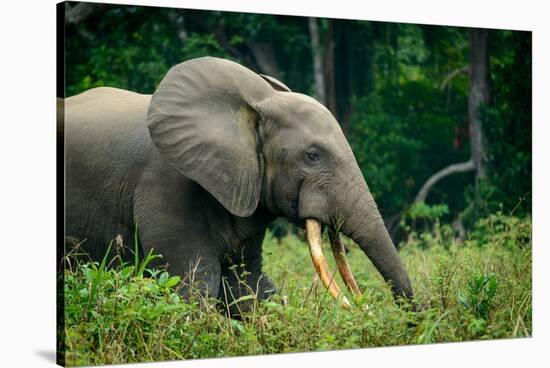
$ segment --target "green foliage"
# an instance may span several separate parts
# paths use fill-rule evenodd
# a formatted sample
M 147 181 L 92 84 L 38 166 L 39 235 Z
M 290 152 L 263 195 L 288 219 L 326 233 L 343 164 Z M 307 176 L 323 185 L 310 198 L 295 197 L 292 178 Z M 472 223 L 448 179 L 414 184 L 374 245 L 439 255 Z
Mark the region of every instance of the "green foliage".
M 408 137 L 408 125 L 406 121 L 400 121 L 398 117 L 394 117 L 383 111 L 382 101 L 379 96 L 374 95 L 369 98 L 355 101 L 356 110 L 351 122 L 351 130 L 349 136 L 350 145 L 355 153 L 357 161 L 369 183 L 373 195 L 385 212 L 390 213 L 399 208 L 414 191 L 414 182 L 408 172 L 400 169 L 401 165 L 409 167 L 414 167 L 418 165 L 417 157 L 409 153 L 419 150 L 421 145 L 419 141 Z M 403 149 L 397 150 L 393 149 L 396 145 Z M 397 186 L 401 187 L 400 191 L 394 191 Z
M 390 215 L 400 210 L 413 200 L 424 181 L 435 172 L 451 163 L 467 160 L 469 153 L 466 145 L 457 149 L 452 145 L 455 134 L 455 128 L 461 126 L 464 120 L 466 102 L 464 94 L 453 97 L 453 104 L 449 103 L 446 93 L 434 88 L 433 82 L 424 75 L 413 80 L 402 80 L 398 89 L 382 88 L 362 98 L 355 98 L 352 103 L 354 113 L 350 119 L 349 140 L 358 162 L 383 214 Z M 455 212 L 463 207 L 463 189 L 469 178 L 466 175 L 442 182 L 440 186 L 433 189 L 430 197 L 434 202 L 446 202 Z
M 489 310 L 492 307 L 493 301 L 497 291 L 497 280 L 495 274 L 474 274 L 468 282 L 467 295 L 458 297 L 462 305 L 468 309 L 478 318 L 482 318 L 486 320 L 488 318 Z
M 432 205 L 428 205 L 423 202 L 415 202 L 408 210 L 405 215 L 413 220 L 420 219 L 429 219 L 431 220 L 440 219 L 443 215 L 448 214 L 449 210 L 447 204 Z
M 192 286 L 189 298 L 185 301 L 178 292 L 184 281 L 161 270 L 150 270 L 148 264 L 155 254 L 136 264 L 114 264 L 80 263 L 75 269 L 65 271 L 65 339 L 67 346 L 66 360 L 69 365 L 88 365 L 308 351 L 415 344 L 531 336 L 532 330 L 530 220 L 502 215 L 477 221 L 475 233 L 462 243 L 457 243 L 452 234 L 437 228 L 421 233 L 401 244 L 400 254 L 413 282 L 418 311 L 396 305 L 387 285 L 362 252 L 347 239 L 349 261 L 364 295 L 355 298 L 348 296 L 355 306 L 350 310 L 343 309 L 333 300 L 315 276 L 307 245 L 295 235 L 286 235 L 279 244 L 270 233 L 264 243 L 264 268 L 280 288 L 280 293 L 268 301 L 254 304 L 254 309 L 241 321 L 228 319 L 219 309 L 215 300 L 207 300 Z M 331 253 L 325 236 L 324 246 L 326 254 Z M 332 259 L 328 259 L 331 270 L 336 268 Z M 95 297 L 91 298 L 91 288 L 95 288 Z
M 181 51 L 183 56 L 184 54 L 186 59 L 190 59 L 204 56 L 223 57 L 231 59 L 218 43 L 212 34 L 201 34 L 193 33 L 187 40 L 183 47 Z
M 453 234 L 454 232 L 449 225 L 441 225 L 440 219 L 450 212 L 449 211 L 447 204 L 429 205 L 423 202 L 414 202 L 407 210 L 402 213 L 400 223 L 401 227 L 407 232 L 410 242 L 414 239 L 420 241 L 419 245 L 424 243 L 428 244 L 432 241 L 441 242 L 443 234 Z M 425 230 L 419 234 L 418 233 L 419 229 Z M 419 235 L 421 239 L 417 239 Z
M 143 93 L 153 93 L 157 85 L 171 66 L 188 59 L 208 55 L 222 57 L 231 59 L 230 55 L 220 46 L 211 33 L 190 32 L 184 44 L 179 37 L 181 15 L 173 10 L 160 8 L 112 5 L 104 5 L 88 21 L 73 25 L 68 25 L 66 42 L 67 92 L 68 96 L 78 93 L 90 88 L 101 86 L 109 86 L 127 89 Z M 200 12 L 193 12 L 194 16 L 199 16 Z
M 408 207 L 425 180 L 448 164 L 466 161 L 470 157 L 467 128 L 469 42 L 467 29 L 452 27 L 343 20 L 319 19 L 318 24 L 323 48 L 328 47 L 327 37 L 331 36 L 334 43 L 334 82 L 336 103 L 333 113 L 339 120 L 384 217 L 390 217 Z M 113 86 L 151 94 L 171 65 L 193 58 L 208 55 L 232 59 L 258 72 L 266 73 L 265 65 L 295 91 L 312 95 L 315 91 L 308 20 L 304 17 L 114 5 L 98 5 L 90 16 L 76 24 L 68 23 L 66 31 L 66 66 L 67 96 L 98 86 Z M 478 219 L 502 209 L 520 216 L 529 215 L 531 207 L 531 36 L 528 32 L 492 30 L 489 35 L 491 102 L 482 111 L 483 129 L 487 139 L 488 177 L 484 182 L 474 184 L 474 174 L 454 175 L 438 183 L 430 192 L 428 203 L 445 203 L 450 211 L 440 220 L 449 220 L 460 214 L 467 229 Z M 518 206 L 517 198 L 525 198 Z
M 486 243 L 490 242 L 498 246 L 508 248 L 513 248 L 518 246 L 523 247 L 530 247 L 532 239 L 532 225 L 529 217 L 525 218 L 504 215 L 500 210 L 497 213 L 489 215 L 488 217 L 480 219 L 475 223 L 471 235 L 472 239 L 480 243 Z
M 483 112 L 483 127 L 488 143 L 488 157 L 490 171 L 488 181 L 493 189 L 486 198 L 489 209 L 492 213 L 501 207 L 508 212 L 523 216 L 528 215 L 531 211 L 532 171 L 532 93 L 530 81 L 532 77 L 531 50 L 531 34 L 526 32 L 508 32 L 492 32 L 493 45 L 492 56 L 490 60 L 493 87 L 490 106 L 486 107 Z M 525 199 L 518 204 L 517 198 Z

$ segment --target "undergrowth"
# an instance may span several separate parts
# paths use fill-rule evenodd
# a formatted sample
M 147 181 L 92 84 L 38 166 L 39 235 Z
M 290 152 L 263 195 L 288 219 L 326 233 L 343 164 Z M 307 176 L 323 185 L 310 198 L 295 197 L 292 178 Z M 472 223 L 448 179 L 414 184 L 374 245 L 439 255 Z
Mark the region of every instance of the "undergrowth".
M 255 304 L 254 310 L 241 321 L 229 319 L 222 313 L 214 300 L 207 300 L 197 292 L 192 292 L 189 300 L 183 300 L 178 291 L 184 282 L 162 270 L 150 270 L 148 264 L 156 256 L 150 253 L 144 260 L 126 264 L 115 261 L 109 268 L 106 259 L 98 263 L 73 261 L 64 274 L 65 319 L 64 338 L 66 349 L 66 365 L 89 365 L 311 351 L 532 336 L 531 256 L 531 220 L 496 214 L 479 222 L 466 239 L 459 243 L 454 239 L 451 227 L 437 223 L 422 233 L 411 232 L 407 241 L 400 245 L 400 255 L 410 275 L 415 291 L 416 310 L 396 305 L 387 285 L 361 251 L 348 240 L 348 258 L 363 295 L 353 299 L 354 309 L 345 310 L 329 296 L 315 275 L 307 246 L 299 235 L 286 235 L 279 244 L 269 232 L 264 242 L 264 268 L 280 288 L 280 293 L 271 300 Z M 325 239 L 325 254 L 331 254 Z M 329 258 L 330 267 L 335 270 L 334 262 Z

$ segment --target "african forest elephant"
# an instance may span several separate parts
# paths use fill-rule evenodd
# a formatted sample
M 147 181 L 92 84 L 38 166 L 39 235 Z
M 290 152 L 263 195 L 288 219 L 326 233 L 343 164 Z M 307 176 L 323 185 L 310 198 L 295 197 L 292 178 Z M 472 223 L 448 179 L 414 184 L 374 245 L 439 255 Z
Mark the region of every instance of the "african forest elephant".
M 193 269 L 195 282 L 203 293 L 228 302 L 253 291 L 262 300 L 277 290 L 268 276 L 262 273 L 262 242 L 267 225 L 280 215 L 305 228 L 314 264 L 321 279 L 334 297 L 338 297 L 341 291 L 329 272 L 320 247 L 321 226 L 327 226 L 339 270 L 348 288 L 355 293 L 360 293 L 343 254 L 339 231 L 352 238 L 372 261 L 397 296 L 411 297 L 414 291 L 348 143 L 338 123 L 328 110 L 313 98 L 294 92 L 274 78 L 257 74 L 235 62 L 211 57 L 188 60 L 171 68 L 152 96 L 111 88 L 96 88 L 65 99 L 66 189 L 66 236 L 85 240 L 82 245 L 94 258 L 101 259 L 114 237 L 132 245 L 136 227 L 141 255 L 152 249 L 161 254 L 171 273 L 185 277 Z M 249 288 L 242 288 L 230 264 L 245 264 Z M 342 294 L 341 302 L 350 305 Z

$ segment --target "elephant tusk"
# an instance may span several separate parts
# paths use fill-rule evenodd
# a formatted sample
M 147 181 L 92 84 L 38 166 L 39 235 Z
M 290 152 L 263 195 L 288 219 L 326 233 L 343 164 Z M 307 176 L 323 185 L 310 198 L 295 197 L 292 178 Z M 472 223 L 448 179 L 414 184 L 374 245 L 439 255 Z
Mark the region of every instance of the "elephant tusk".
M 361 292 L 354 277 L 352 273 L 348 262 L 345 255 L 345 249 L 343 244 L 342 239 L 340 234 L 335 234 L 329 231 L 329 235 L 332 251 L 339 271 L 342 278 L 348 289 L 352 293 L 357 296 L 361 296 Z
M 322 250 L 321 243 L 321 228 L 319 222 L 313 219 L 307 219 L 305 223 L 306 227 L 306 235 L 313 263 L 320 278 L 326 288 L 334 299 L 338 299 L 341 295 L 341 302 L 344 307 L 351 308 L 351 304 L 344 295 L 343 295 L 332 274 L 329 270 L 327 262 Z

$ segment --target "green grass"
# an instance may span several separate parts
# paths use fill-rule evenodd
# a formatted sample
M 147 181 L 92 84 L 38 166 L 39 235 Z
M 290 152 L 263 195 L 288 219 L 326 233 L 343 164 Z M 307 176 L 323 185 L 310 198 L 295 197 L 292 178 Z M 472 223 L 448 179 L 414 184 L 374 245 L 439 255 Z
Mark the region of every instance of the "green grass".
M 268 234 L 264 243 L 265 269 L 281 289 L 281 294 L 270 301 L 259 303 L 244 321 L 230 320 L 220 313 L 214 302 L 205 300 L 197 293 L 188 303 L 182 300 L 176 290 L 181 287 L 179 278 L 157 270 L 155 278 L 142 277 L 150 258 L 138 264 L 124 265 L 115 269 L 106 267 L 106 262 L 72 264 L 73 271 L 65 271 L 65 323 L 66 363 L 70 365 L 87 365 L 311 351 L 532 336 L 531 258 L 531 219 L 521 219 L 497 214 L 479 222 L 467 241 L 455 244 L 449 227 L 435 224 L 431 231 L 420 234 L 411 232 L 408 240 L 402 244 L 400 254 L 410 274 L 416 294 L 416 301 L 423 307 L 417 312 L 398 307 L 380 276 L 360 250 L 350 243 L 349 261 L 364 295 L 353 300 L 354 309 L 342 310 L 316 279 L 306 243 L 296 236 L 286 236 L 280 244 Z M 326 240 L 325 251 L 331 267 L 335 269 Z

